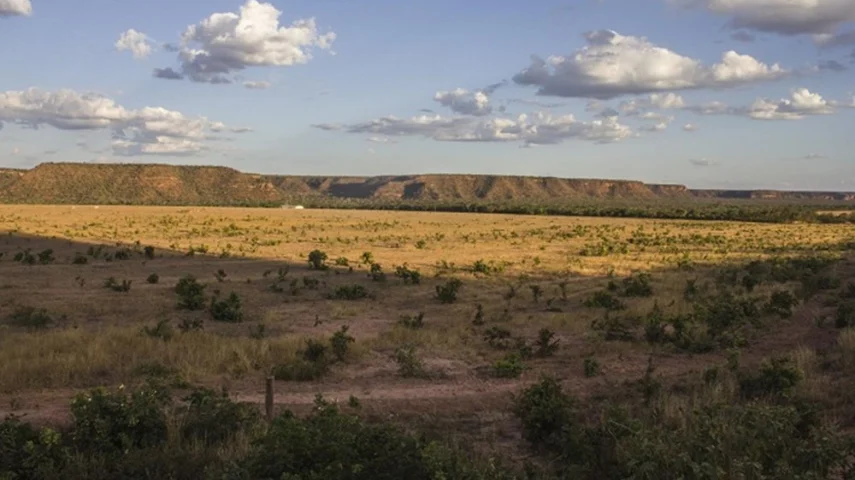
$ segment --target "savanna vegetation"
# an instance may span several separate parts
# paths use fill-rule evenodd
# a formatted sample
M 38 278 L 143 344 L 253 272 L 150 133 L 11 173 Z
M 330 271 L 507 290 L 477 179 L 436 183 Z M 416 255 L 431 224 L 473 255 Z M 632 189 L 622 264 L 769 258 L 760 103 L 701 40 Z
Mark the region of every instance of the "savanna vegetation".
M 855 479 L 855 260 L 851 256 L 855 227 L 847 223 L 801 224 L 371 211 L 140 207 L 0 206 L 0 419 L 0 478 L 421 479 L 714 479 Z M 275 412 L 271 422 L 262 416 L 266 378 L 275 377 Z

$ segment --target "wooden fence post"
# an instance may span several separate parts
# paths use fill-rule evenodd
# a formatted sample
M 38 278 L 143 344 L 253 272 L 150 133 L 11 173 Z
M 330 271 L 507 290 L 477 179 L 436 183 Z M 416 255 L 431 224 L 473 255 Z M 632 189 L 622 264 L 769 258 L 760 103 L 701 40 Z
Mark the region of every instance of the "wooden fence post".
M 266 418 L 268 422 L 271 422 L 273 418 L 273 410 L 274 400 L 273 391 L 274 377 L 269 375 L 266 380 L 265 408 Z

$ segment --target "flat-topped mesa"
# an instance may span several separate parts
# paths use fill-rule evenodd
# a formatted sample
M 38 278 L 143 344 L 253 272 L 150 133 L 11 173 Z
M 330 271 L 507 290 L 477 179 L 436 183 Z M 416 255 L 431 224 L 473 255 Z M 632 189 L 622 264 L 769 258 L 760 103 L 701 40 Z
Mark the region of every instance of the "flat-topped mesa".
M 855 192 L 796 192 L 761 190 L 692 190 L 683 185 L 646 184 L 641 181 L 498 175 L 442 174 L 397 175 L 365 177 L 345 176 L 293 176 L 244 173 L 230 167 L 143 164 L 43 163 L 30 170 L 0 169 L 0 203 L 84 204 L 229 205 L 252 205 L 286 203 L 293 199 L 323 198 L 421 202 L 482 202 L 493 203 L 526 202 L 555 202 L 592 199 L 632 200 L 727 199 L 782 199 L 836 201 L 855 201 Z

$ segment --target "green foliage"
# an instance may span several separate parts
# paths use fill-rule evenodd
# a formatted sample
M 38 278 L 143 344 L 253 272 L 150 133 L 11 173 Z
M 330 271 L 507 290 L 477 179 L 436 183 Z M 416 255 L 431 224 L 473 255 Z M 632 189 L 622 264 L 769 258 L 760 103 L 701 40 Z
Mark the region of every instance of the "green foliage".
M 404 284 L 411 284 L 415 285 L 420 284 L 421 278 L 421 274 L 418 270 L 410 269 L 405 263 L 404 265 L 396 267 L 395 275 L 403 280 Z
M 377 282 L 384 282 L 386 279 L 386 274 L 383 272 L 381 264 L 373 263 L 370 266 L 370 270 L 368 275 L 371 280 Z
M 76 253 L 72 260 L 72 264 L 77 265 L 83 265 L 88 264 L 89 259 L 88 258 L 88 257 L 82 254 L 78 253 Z
M 765 307 L 765 310 L 770 313 L 779 315 L 783 319 L 792 317 L 793 312 L 793 308 L 798 305 L 799 301 L 789 290 L 776 290 L 771 295 L 768 302 Z
M 36 265 L 37 260 L 36 256 L 31 253 L 31 249 L 28 248 L 21 252 L 17 252 L 13 258 L 14 262 L 19 262 L 26 265 Z
M 316 278 L 307 276 L 302 276 L 302 280 L 304 288 L 311 290 L 317 290 L 320 284 L 320 280 Z
M 345 361 L 350 345 L 355 342 L 355 338 L 348 334 L 349 326 L 344 324 L 339 330 L 334 333 L 330 339 L 331 348 L 335 357 L 339 361 Z
M 325 252 L 316 249 L 310 252 L 308 256 L 308 262 L 311 269 L 318 270 L 324 270 L 329 269 L 325 262 L 329 258 Z
M 299 357 L 289 362 L 277 364 L 273 369 L 273 375 L 277 380 L 294 381 L 310 381 L 319 379 L 326 374 L 329 370 L 331 362 L 327 355 L 328 348 L 326 344 L 317 340 L 307 338 L 305 347 L 299 353 Z
M 627 297 L 649 297 L 653 295 L 653 290 L 650 284 L 651 275 L 645 273 L 639 273 L 626 278 L 622 280 L 621 295 Z
M 522 361 L 520 353 L 515 352 L 507 355 L 494 363 L 492 367 L 493 371 L 493 375 L 499 378 L 517 378 L 522 374 L 526 367 Z
M 523 437 L 535 446 L 540 448 L 557 450 L 566 449 L 568 442 L 574 444 L 581 443 L 581 435 L 576 426 L 574 400 L 564 392 L 558 380 L 552 377 L 543 377 L 539 382 L 523 390 L 521 394 L 514 399 L 513 413 L 522 422 Z
M 210 445 L 221 444 L 234 438 L 238 433 L 256 430 L 260 425 L 260 416 L 259 411 L 254 405 L 238 403 L 232 401 L 224 389 L 219 395 L 215 391 L 205 388 L 194 388 L 183 400 L 185 408 L 181 426 L 181 433 L 184 438 Z
M 223 269 L 218 269 L 215 273 L 214 275 L 217 281 L 221 283 L 222 282 L 224 282 L 228 275 L 227 274 Z
M 42 308 L 37 308 L 30 306 L 19 306 L 8 316 L 8 323 L 14 326 L 27 328 L 33 330 L 40 330 L 48 328 L 56 322 L 48 313 L 46 309 Z
M 73 420 L 71 435 L 76 445 L 80 448 L 107 453 L 114 452 L 119 455 L 126 454 L 130 449 L 153 447 L 163 445 L 167 439 L 167 422 L 164 408 L 169 400 L 169 392 L 150 385 L 129 393 L 122 387 L 113 392 L 101 388 L 77 395 L 70 406 Z
M 156 273 L 152 273 L 146 278 L 146 282 L 149 284 L 155 284 L 159 283 L 159 279 L 160 279 L 159 275 Z
M 174 290 L 179 297 L 178 307 L 182 309 L 191 310 L 200 310 L 204 307 L 207 300 L 204 292 L 206 285 L 199 283 L 194 276 L 188 274 L 180 279 L 176 285 Z
M 150 337 L 168 341 L 174 336 L 174 330 L 170 324 L 168 319 L 162 319 L 153 327 L 149 327 L 147 326 L 143 327 L 143 333 Z
M 374 263 L 374 258 L 372 253 L 370 252 L 363 252 L 360 258 L 362 264 L 368 266 L 366 265 L 370 265 Z
M 789 395 L 802 379 L 802 375 L 795 363 L 790 357 L 774 357 L 763 362 L 759 372 L 755 374 L 745 374 L 739 379 L 740 391 L 745 398 L 754 398 L 768 396 Z
M 603 308 L 610 311 L 626 310 L 626 305 L 612 294 L 607 291 L 597 291 L 589 298 L 584 303 L 584 305 L 589 308 Z
M 7 417 L 0 424 L 0 479 L 30 479 L 55 478 L 55 474 L 62 469 L 67 460 L 68 455 L 61 442 L 61 435 L 52 429 L 44 428 L 39 430 L 15 417 Z
M 242 303 L 240 298 L 235 292 L 231 292 L 225 299 L 220 300 L 216 297 L 212 298 L 209 310 L 212 319 L 216 321 L 235 323 L 239 323 L 243 321 Z
M 366 288 L 358 284 L 353 284 L 351 285 L 343 285 L 338 287 L 331 296 L 331 298 L 339 300 L 358 300 L 370 297 Z
M 398 324 L 406 328 L 415 330 L 420 329 L 424 326 L 424 320 L 425 312 L 420 312 L 415 315 L 402 315 L 399 317 Z
M 540 298 L 541 297 L 543 293 L 543 288 L 538 285 L 530 285 L 529 287 L 532 293 L 532 298 L 534 302 L 534 303 L 538 303 Z
M 835 313 L 835 328 L 841 329 L 851 327 L 855 327 L 855 302 L 848 301 L 839 304 Z
M 394 352 L 393 359 L 398 366 L 398 371 L 399 375 L 405 378 L 427 378 L 429 375 L 422 362 L 418 357 L 413 346 L 399 348 Z
M 594 320 L 591 326 L 593 330 L 601 335 L 604 340 L 611 341 L 633 341 L 635 338 L 635 331 L 638 323 L 638 319 L 633 317 L 625 317 L 611 316 L 607 313 L 604 317 Z
M 55 262 L 54 251 L 51 249 L 47 249 L 42 251 L 37 254 L 38 258 L 38 263 L 43 265 L 47 265 Z
M 130 249 L 125 247 L 117 250 L 113 254 L 113 259 L 118 260 L 128 260 L 131 258 L 132 252 Z
M 108 277 L 104 282 L 104 287 L 115 292 L 120 292 L 124 293 L 128 292 L 131 288 L 132 280 L 122 280 L 120 284 L 114 277 Z
M 445 284 L 436 286 L 436 298 L 442 303 L 447 304 L 456 303 L 458 292 L 462 285 L 462 281 L 456 278 L 454 278 L 447 281 Z
M 559 340 L 554 339 L 555 333 L 547 328 L 543 328 L 538 333 L 538 337 L 535 343 L 535 348 L 534 355 L 542 358 L 551 356 L 555 354 L 559 347 Z
M 345 257 L 337 257 L 334 262 L 336 266 L 348 267 L 349 265 L 349 260 Z
M 144 257 L 149 260 L 153 260 L 155 257 L 155 247 L 151 246 L 145 246 L 143 250 Z
M 587 357 L 583 359 L 583 371 L 585 376 L 589 378 L 599 375 L 600 371 L 600 365 L 597 359 L 592 357 Z
M 483 307 L 480 303 L 476 305 L 476 311 L 472 323 L 476 326 L 481 326 L 485 324 L 484 313 Z

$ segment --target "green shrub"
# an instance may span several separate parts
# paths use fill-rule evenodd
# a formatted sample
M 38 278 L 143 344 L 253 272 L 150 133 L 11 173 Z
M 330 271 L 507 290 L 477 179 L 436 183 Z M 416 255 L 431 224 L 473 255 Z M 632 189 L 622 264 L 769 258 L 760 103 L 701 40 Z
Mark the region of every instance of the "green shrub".
M 113 393 L 102 388 L 76 395 L 71 405 L 72 424 L 71 435 L 77 448 L 105 453 L 114 452 L 119 455 L 126 454 L 130 449 L 155 447 L 165 444 L 167 437 L 167 425 L 165 407 L 169 400 L 169 392 L 160 389 L 150 385 L 129 393 L 121 387 Z
M 491 347 L 498 349 L 509 349 L 512 345 L 512 334 L 508 329 L 496 326 L 493 326 L 484 331 L 484 338 Z
M 633 317 L 614 317 L 607 314 L 605 316 L 592 322 L 592 329 L 601 335 L 604 340 L 611 341 L 631 341 L 635 340 L 635 332 L 637 324 L 637 319 Z
M 48 313 L 46 309 L 42 308 L 37 308 L 30 306 L 19 306 L 9 315 L 8 320 L 9 324 L 14 326 L 23 327 L 34 330 L 46 329 L 56 322 Z
M 514 399 L 513 413 L 522 422 L 523 437 L 535 446 L 541 448 L 562 450 L 566 448 L 568 442 L 573 443 L 581 443 L 581 434 L 576 427 L 574 400 L 564 393 L 558 380 L 552 377 L 543 377 L 540 382 L 523 390 L 521 394 Z
M 260 424 L 260 416 L 259 411 L 254 405 L 238 403 L 231 400 L 224 389 L 219 395 L 215 391 L 205 388 L 195 388 L 183 400 L 185 407 L 181 427 L 181 433 L 184 438 L 202 442 L 207 445 L 220 444 L 232 439 L 236 435 L 242 432 L 255 430 Z
M 462 282 L 458 279 L 454 278 L 447 281 L 445 284 L 436 286 L 436 296 L 440 303 L 449 304 L 456 302 L 459 289 L 461 288 Z
M 323 342 L 312 339 L 307 339 L 305 347 L 299 352 L 298 358 L 293 361 L 276 365 L 273 370 L 273 375 L 277 380 L 296 381 L 309 381 L 318 379 L 325 375 L 329 370 L 330 366 L 330 360 L 327 356 L 328 346 Z
M 163 319 L 158 322 L 154 327 L 143 327 L 143 333 L 150 337 L 160 339 L 167 341 L 171 339 L 174 334 L 174 330 L 170 324 L 168 319 Z
M 412 285 L 420 284 L 421 277 L 421 273 L 417 270 L 411 269 L 406 265 L 396 267 L 395 275 L 403 280 L 404 284 L 414 284 Z
M 214 276 L 218 282 L 222 283 L 223 282 L 224 282 L 228 275 L 227 274 L 223 269 L 219 269 L 215 272 Z
M 329 269 L 325 262 L 329 258 L 325 252 L 316 249 L 310 252 L 308 256 L 308 262 L 311 269 L 318 270 L 324 270 Z
M 426 378 L 429 376 L 422 362 L 417 356 L 414 347 L 400 347 L 394 353 L 393 358 L 398 367 L 398 371 L 399 375 L 405 378 Z
M 132 281 L 128 280 L 123 280 L 120 284 L 114 277 L 110 277 L 104 281 L 104 287 L 113 291 L 125 293 L 129 291 L 131 288 Z
M 355 342 L 355 338 L 348 334 L 349 327 L 348 325 L 344 325 L 330 337 L 330 342 L 331 348 L 335 357 L 338 361 L 345 361 L 348 352 L 351 344 Z
M 77 265 L 83 265 L 88 264 L 88 257 L 82 254 L 78 253 L 76 253 L 72 260 L 72 264 Z
M 790 291 L 784 290 L 776 290 L 771 295 L 768 302 L 765 307 L 765 310 L 770 313 L 779 315 L 783 319 L 792 317 L 793 312 L 793 308 L 798 305 L 799 301 Z
M 54 251 L 51 249 L 47 249 L 38 253 L 38 263 L 45 265 L 55 262 Z
M 331 296 L 331 298 L 339 300 L 358 300 L 368 298 L 369 294 L 366 288 L 361 285 L 354 284 L 352 285 L 344 285 L 337 288 Z
M 145 246 L 143 250 L 144 257 L 149 260 L 153 260 L 155 257 L 155 248 L 152 246 Z
M 592 357 L 586 357 L 583 361 L 583 371 L 585 376 L 590 378 L 599 375 L 600 371 L 600 365 L 597 359 Z
M 307 276 L 302 276 L 302 280 L 304 288 L 311 290 L 317 290 L 320 284 L 320 280 L 316 278 Z
M 334 262 L 336 266 L 348 267 L 349 265 L 349 260 L 345 257 L 339 257 Z
M 37 261 L 36 256 L 31 253 L 31 249 L 28 248 L 21 252 L 17 252 L 13 258 L 14 262 L 19 262 L 26 265 L 35 265 Z
M 147 277 L 146 282 L 149 284 L 157 284 L 159 281 L 159 275 L 156 273 L 152 273 Z
M 383 272 L 381 264 L 373 263 L 370 266 L 370 270 L 368 275 L 371 280 L 377 282 L 384 282 L 386 279 L 386 274 Z
M 0 478 L 7 479 L 36 479 L 59 478 L 58 473 L 69 459 L 67 451 L 62 444 L 62 438 L 60 434 L 52 429 L 44 428 L 39 430 L 15 417 L 7 417 L 0 422 Z
M 802 379 L 801 372 L 791 358 L 785 356 L 771 358 L 770 360 L 764 361 L 758 373 L 742 375 L 739 381 L 741 394 L 748 398 L 754 398 L 768 396 L 789 395 Z
M 626 307 L 624 303 L 607 291 L 599 291 L 594 293 L 591 297 L 584 302 L 584 305 L 589 308 L 603 308 L 610 311 L 624 310 Z
M 411 329 L 421 329 L 424 325 L 424 320 L 425 312 L 420 312 L 415 315 L 402 315 L 399 317 L 398 324 L 406 328 Z
M 481 326 L 485 324 L 484 313 L 482 304 L 476 304 L 476 311 L 472 323 L 476 326 Z
M 206 298 L 204 292 L 206 285 L 199 283 L 193 275 L 186 275 L 179 280 L 175 287 L 175 291 L 179 297 L 178 307 L 182 309 L 191 310 L 200 310 L 204 308 L 206 302 Z
M 546 328 L 539 330 L 537 339 L 535 342 L 535 350 L 534 355 L 542 358 L 551 356 L 555 354 L 559 347 L 559 340 L 554 339 L 556 333 Z
M 522 361 L 522 357 L 519 353 L 515 352 L 507 355 L 494 363 L 492 367 L 493 375 L 499 378 L 517 378 L 522 374 L 526 367 Z
M 649 297 L 653 295 L 653 291 L 650 282 L 651 276 L 646 273 L 639 273 L 626 278 L 622 280 L 622 287 L 621 294 L 626 297 Z
M 128 260 L 131 258 L 132 252 L 129 248 L 122 248 L 113 253 L 113 259 L 118 260 Z
M 225 299 L 219 300 L 215 297 L 211 299 L 210 312 L 211 318 L 216 321 L 235 323 L 239 323 L 243 321 L 242 303 L 240 298 L 235 292 L 231 292 Z

